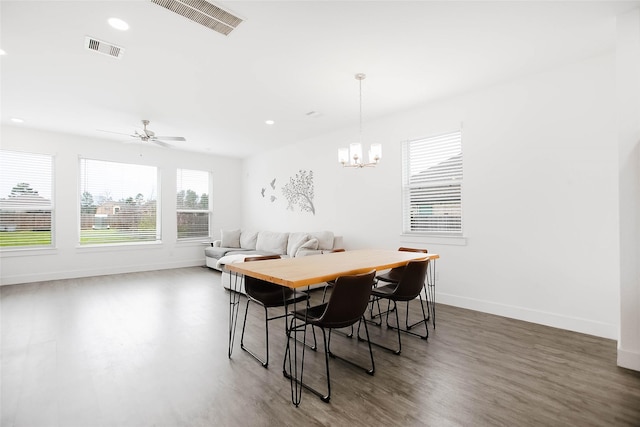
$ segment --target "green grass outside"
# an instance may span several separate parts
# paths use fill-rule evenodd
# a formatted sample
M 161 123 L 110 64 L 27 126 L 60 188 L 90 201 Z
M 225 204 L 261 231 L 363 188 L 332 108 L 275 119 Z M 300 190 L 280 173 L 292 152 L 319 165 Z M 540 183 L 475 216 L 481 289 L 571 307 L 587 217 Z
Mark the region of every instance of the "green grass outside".
M 155 232 L 145 238 L 137 237 L 128 232 L 119 230 L 109 229 L 107 230 L 81 230 L 80 244 L 91 244 L 118 243 L 155 240 Z M 47 246 L 51 245 L 51 231 L 15 231 L 13 232 L 0 232 L 0 247 L 16 247 L 39 246 Z
M 155 240 L 155 232 L 150 235 L 143 238 L 139 235 L 134 235 L 131 233 L 126 231 L 113 229 L 97 230 L 90 229 L 92 230 L 81 230 L 80 244 L 92 244 L 115 243 L 149 241 Z
M 11 232 L 0 232 L 0 247 L 9 247 L 14 246 L 18 247 L 29 246 L 47 246 L 51 244 L 51 231 L 13 231 Z

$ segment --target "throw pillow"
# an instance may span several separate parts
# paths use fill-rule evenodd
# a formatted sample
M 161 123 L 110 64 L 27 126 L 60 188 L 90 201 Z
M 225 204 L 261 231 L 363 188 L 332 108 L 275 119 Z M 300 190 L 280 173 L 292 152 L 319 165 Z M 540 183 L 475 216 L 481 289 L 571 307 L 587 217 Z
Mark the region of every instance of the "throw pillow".
M 221 229 L 221 246 L 229 248 L 240 248 L 240 239 L 241 231 L 240 229 L 232 230 L 227 230 Z
M 266 231 L 259 231 L 256 244 L 256 250 L 258 250 L 276 254 L 287 254 L 287 245 L 289 233 L 274 232 Z
M 240 236 L 240 247 L 244 249 L 249 249 L 254 250 L 256 249 L 256 245 L 258 234 L 258 232 L 243 230 Z
M 325 250 L 329 250 L 333 249 L 333 244 L 334 236 L 333 232 L 329 231 L 324 231 L 320 232 L 314 232 L 310 235 L 318 240 L 318 249 Z
M 296 254 L 301 245 L 309 240 L 309 234 L 302 232 L 297 232 L 293 233 L 289 234 L 287 249 L 287 254 L 291 257 L 295 257 Z
M 306 249 L 307 250 L 317 250 L 318 248 L 318 239 L 314 238 L 310 238 L 310 239 L 299 247 L 295 255 L 296 256 L 297 256 L 299 252 Z

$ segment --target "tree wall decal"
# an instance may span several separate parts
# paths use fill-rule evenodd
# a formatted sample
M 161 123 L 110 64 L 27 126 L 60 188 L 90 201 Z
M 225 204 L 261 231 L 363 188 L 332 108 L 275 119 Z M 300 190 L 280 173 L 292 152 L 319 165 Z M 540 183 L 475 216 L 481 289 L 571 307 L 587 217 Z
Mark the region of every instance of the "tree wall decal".
M 283 194 L 288 202 L 287 209 L 294 210 L 294 206 L 297 205 L 300 209 L 302 211 L 310 212 L 315 215 L 315 208 L 313 202 L 314 194 L 313 171 L 300 170 L 294 177 L 291 177 L 289 181 L 282 189 Z

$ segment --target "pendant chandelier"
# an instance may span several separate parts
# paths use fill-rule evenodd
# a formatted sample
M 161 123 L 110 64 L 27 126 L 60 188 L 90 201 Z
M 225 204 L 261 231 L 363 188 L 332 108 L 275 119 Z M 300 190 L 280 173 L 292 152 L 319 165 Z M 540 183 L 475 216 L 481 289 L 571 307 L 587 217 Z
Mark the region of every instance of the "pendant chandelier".
M 360 110 L 359 133 L 359 142 L 355 143 L 351 143 L 349 148 L 340 148 L 338 151 L 339 162 L 345 167 L 355 167 L 359 168 L 376 166 L 381 158 L 381 144 L 371 144 L 368 154 L 369 159 L 368 163 L 363 163 L 362 148 L 362 82 L 366 77 L 366 75 L 362 73 L 355 74 L 355 79 L 359 81 L 360 89 Z

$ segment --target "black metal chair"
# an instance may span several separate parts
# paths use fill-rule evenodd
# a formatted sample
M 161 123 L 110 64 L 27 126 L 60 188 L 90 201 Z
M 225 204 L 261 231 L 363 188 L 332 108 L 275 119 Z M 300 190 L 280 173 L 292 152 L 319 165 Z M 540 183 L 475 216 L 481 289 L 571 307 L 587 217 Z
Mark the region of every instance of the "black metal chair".
M 434 320 L 433 324 L 435 329 L 435 290 L 428 281 L 429 277 L 427 275 L 423 286 L 427 308 L 427 319 L 431 318 L 431 313 L 433 313 Z M 375 287 L 377 287 L 380 282 L 384 282 L 388 284 L 397 284 L 400 280 L 404 271 L 405 266 L 393 268 L 387 272 L 376 276 L 376 282 Z M 401 247 L 397 251 L 423 253 L 428 254 L 428 249 Z M 408 323 L 408 309 L 405 321 L 408 329 L 422 322 L 420 321 L 410 325 Z M 373 319 L 373 303 L 370 308 L 370 314 Z M 375 316 L 381 316 L 380 308 L 378 305 L 379 314 Z M 420 303 L 423 304 L 422 299 L 420 299 Z M 425 310 L 423 306 L 421 310 Z
M 405 266 L 393 268 L 389 271 L 383 274 L 377 275 L 375 276 L 376 281 L 381 281 L 389 283 L 398 283 L 402 276 Z M 408 252 L 423 253 L 428 253 L 427 249 L 400 247 L 398 251 Z
M 428 319 L 423 306 L 422 301 L 421 292 L 424 288 L 425 278 L 429 264 L 429 259 L 424 260 L 415 260 L 411 261 L 405 266 L 400 279 L 398 283 L 381 286 L 372 289 L 373 302 L 377 302 L 382 299 L 388 299 L 388 305 L 386 313 L 386 323 L 388 328 L 397 330 L 398 334 L 398 349 L 396 350 L 374 342 L 371 343 L 400 355 L 402 349 L 400 332 L 404 332 L 410 334 L 418 336 L 423 339 L 428 339 L 429 334 L 427 325 Z M 421 298 L 422 320 L 421 320 L 412 325 L 408 325 L 409 302 L 417 297 Z M 404 329 L 400 327 L 398 312 L 396 305 L 400 301 L 407 302 L 407 311 L 406 324 Z M 409 330 L 420 322 L 425 324 L 426 335 L 421 335 Z M 389 325 L 389 313 L 395 311 L 396 322 L 396 326 Z M 382 325 L 382 319 L 379 320 L 378 326 Z M 393 308 L 390 307 L 392 301 L 393 303 Z M 363 339 L 358 336 L 361 341 Z
M 329 365 L 329 356 L 345 361 L 352 365 L 365 370 L 367 374 L 373 375 L 375 370 L 373 355 L 366 322 L 362 322 L 367 308 L 371 293 L 375 270 L 366 273 L 340 277 L 335 281 L 333 290 L 327 302 L 301 310 L 295 311 L 289 329 L 289 335 L 296 329 L 306 328 L 306 324 L 320 328 L 323 333 L 327 382 L 327 391 L 326 395 L 314 389 L 296 378 L 301 385 L 318 396 L 325 402 L 329 402 L 331 397 L 331 385 Z M 364 367 L 336 355 L 330 350 L 331 338 L 331 330 L 352 326 L 357 322 L 364 323 L 371 361 L 371 368 Z M 286 346 L 284 371 L 285 377 L 292 378 L 286 370 L 286 360 L 290 350 L 290 338 Z M 303 323 L 293 326 L 296 319 Z M 329 332 L 328 337 L 326 332 L 327 328 Z
M 295 302 L 308 301 L 309 295 L 305 292 L 295 291 L 289 288 L 245 275 L 244 282 L 244 286 L 247 297 L 247 301 L 241 337 L 241 348 L 255 358 L 266 368 L 269 362 L 269 330 L 268 325 L 269 321 L 285 317 L 285 332 L 288 325 L 287 317 L 288 313 L 287 307 Z M 251 302 L 255 302 L 264 308 L 265 316 L 265 333 L 266 359 L 262 360 L 257 354 L 245 347 L 244 342 L 244 337 L 248 311 Z M 263 256 L 249 257 L 245 258 L 245 262 L 259 261 L 273 259 L 280 259 L 279 255 Z M 268 312 L 268 308 L 284 307 L 284 314 L 269 317 Z

